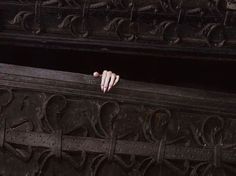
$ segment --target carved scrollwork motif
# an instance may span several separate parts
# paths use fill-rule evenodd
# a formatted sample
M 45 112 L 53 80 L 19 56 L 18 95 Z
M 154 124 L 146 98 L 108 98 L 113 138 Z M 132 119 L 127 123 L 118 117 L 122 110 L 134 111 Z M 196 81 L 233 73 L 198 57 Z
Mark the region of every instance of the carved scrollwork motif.
M 32 12 L 22 11 L 17 14 L 16 15 L 13 20 L 9 21 L 10 24 L 20 24 L 22 28 L 26 31 L 31 31 L 32 29 L 30 26 L 29 22 L 27 21 L 31 16 L 32 18 L 33 14 Z
M 209 8 L 209 10 L 213 13 L 215 12 L 222 15 L 223 14 L 224 14 L 226 9 L 225 6 L 226 8 L 225 2 L 226 4 L 226 0 L 209 0 L 208 4 Z
M 43 150 L 39 156 L 38 161 L 39 166 L 35 172 L 38 175 L 42 175 L 46 165 L 49 160 L 54 157 L 58 159 L 62 159 L 66 161 L 72 165 L 76 170 L 78 170 L 82 168 L 86 160 L 86 152 L 81 150 L 80 154 L 79 159 L 73 154 L 69 152 L 66 152 L 62 150 L 62 136 L 65 135 L 69 135 L 73 133 L 73 135 L 80 134 L 82 130 L 82 136 L 87 136 L 87 129 L 79 125 L 75 126 L 69 130 L 65 130 L 62 125 L 61 122 L 63 117 L 62 114 L 67 105 L 67 101 L 65 97 L 61 95 L 51 95 L 45 102 L 43 106 L 41 117 L 42 126 L 45 132 L 50 133 L 53 135 L 54 143 L 53 143 L 51 148 Z
M 236 10 L 236 2 L 233 0 L 227 0 L 227 4 L 226 8 L 227 6 L 227 10 Z
M 200 129 L 192 127 L 192 131 L 194 138 L 195 141 L 198 145 L 207 149 L 211 149 L 212 151 L 212 156 L 209 161 L 200 162 L 194 166 L 190 174 L 190 176 L 201 175 L 203 175 L 202 176 L 211 174 L 212 175 L 225 175 L 229 172 L 236 174 L 236 170 L 234 166 L 230 164 L 226 163 L 221 160 L 223 150 L 228 150 L 233 149 L 235 153 L 235 150 L 236 144 L 227 144 L 226 140 L 227 140 L 226 130 L 223 128 L 225 128 L 225 124 L 224 119 L 218 116 L 213 116 L 209 117 L 204 120 Z
M 161 40 L 165 41 L 170 44 L 176 44 L 180 42 L 181 40 L 180 35 L 179 37 L 177 23 L 173 21 L 165 21 L 161 22 L 158 26 L 157 24 L 155 28 L 152 32 L 151 30 L 151 34 L 155 35 L 159 34 L 161 39 Z
M 42 0 L 36 0 L 35 2 L 33 11 L 25 11 L 23 10 L 17 13 L 13 19 L 9 21 L 10 24 L 15 25 L 20 25 L 22 29 L 26 31 L 27 32 L 32 32 L 34 34 L 39 34 L 41 31 L 40 19 L 41 17 L 41 10 Z
M 63 19 L 62 24 L 61 22 L 58 26 L 58 28 L 62 29 L 65 28 L 69 28 L 70 33 L 75 37 L 80 37 L 84 38 L 88 37 L 89 34 L 87 20 L 85 18 L 78 15 L 69 15 L 67 16 Z
M 14 20 L 9 21 L 9 23 L 14 25 L 14 24 L 22 26 L 20 27 L 27 32 L 31 32 L 35 34 L 39 34 L 41 30 L 39 24 L 36 24 L 34 19 L 35 15 L 33 12 L 27 11 L 20 11 L 20 12 L 16 14 L 16 16 L 12 19 Z
M 7 106 L 13 99 L 14 98 L 12 90 L 8 89 L 0 89 L 0 97 L 1 95 L 0 100 L 1 100 L 0 105 L 0 113 L 2 113 L 3 108 Z
M 205 25 L 201 32 L 201 34 L 205 39 L 207 44 L 211 47 L 211 46 L 214 47 L 220 47 L 224 46 L 225 42 L 226 42 L 225 31 L 224 26 L 222 24 L 216 23 L 210 23 L 206 25 Z
M 177 3 L 173 0 L 161 0 L 159 1 L 163 11 L 166 12 L 168 11 L 171 12 L 175 13 L 176 12 L 178 8 L 178 4 L 174 4 Z M 182 2 L 182 0 L 180 1 L 180 5 Z
M 75 37 L 80 37 L 84 38 L 88 37 L 89 33 L 88 23 L 88 19 L 90 6 L 90 2 L 86 0 L 84 2 L 80 4 L 81 13 L 79 14 L 71 14 L 66 16 L 58 26 L 59 29 L 68 28 L 69 28 L 70 33 Z
M 130 21 L 130 19 L 120 17 L 116 17 L 118 18 L 115 18 L 108 24 L 107 25 L 104 29 L 106 31 L 114 31 L 119 37 L 122 40 L 132 41 L 137 39 L 138 37 L 138 27 L 139 25 L 137 23 Z
M 16 14 L 14 18 L 10 20 L 10 24 L 14 26 L 19 26 L 28 33 L 39 34 L 48 36 L 52 35 L 67 40 L 66 38 L 86 38 L 108 42 L 113 41 L 117 42 L 130 41 L 134 41 L 139 44 L 150 44 L 158 46 L 174 44 L 172 47 L 179 46 L 184 48 L 189 46 L 206 47 L 210 49 L 219 47 L 224 48 L 235 47 L 235 42 L 236 38 L 233 34 L 235 29 L 234 21 L 235 17 L 235 2 L 230 0 L 206 0 L 198 1 L 192 0 L 188 1 L 182 0 L 161 0 L 155 1 L 151 0 L 147 1 L 129 0 L 130 1 L 116 0 L 95 0 L 91 1 L 87 0 L 49 0 L 45 1 L 39 0 L 34 1 L 22 1 L 17 5 L 23 8 L 19 9 L 15 7 L 14 11 Z M 5 31 L 12 30 L 7 24 Z M 67 35 L 69 31 L 72 37 Z M 200 34 L 196 32 L 200 30 Z M 6 18 L 9 19 L 8 15 Z
M 135 162 L 135 160 L 134 156 L 130 156 L 129 163 L 126 163 L 124 159 L 120 156 L 116 154 L 115 155 L 116 148 L 116 144 L 117 140 L 119 140 L 124 139 L 127 135 L 128 137 L 129 133 L 119 134 L 119 123 L 117 123 L 120 113 L 120 105 L 114 102 L 107 102 L 100 106 L 100 112 L 98 118 L 99 119 L 91 119 L 91 124 L 93 129 L 98 137 L 107 140 L 110 144 L 108 150 L 107 148 L 107 153 L 100 154 L 95 157 L 92 162 L 91 166 L 92 172 L 92 176 L 97 176 L 99 172 L 100 169 L 101 171 L 102 164 L 107 161 L 108 162 L 112 162 L 116 163 L 123 169 L 127 172 L 127 170 L 131 169 Z
M 212 175 L 231 176 L 235 175 L 235 165 L 236 159 L 235 150 L 236 146 L 235 135 L 236 119 L 215 115 L 206 115 L 202 113 L 179 110 L 170 106 L 150 105 L 107 100 L 79 95 L 79 96 L 48 93 L 28 89 L 24 90 L 16 88 L 12 89 L 1 88 L 0 93 L 0 105 L 1 109 L 0 122 L 0 157 L 0 161 L 5 160 L 9 166 L 18 164 L 22 169 L 18 175 L 60 175 L 90 175 L 95 176 L 106 175 L 149 176 L 156 174 L 163 176 L 169 175 L 200 176 Z M 13 170 L 4 170 L 7 166 L 0 166 L 0 170 L 15 175 Z
M 154 144 L 155 148 L 154 149 L 153 155 L 144 159 L 141 163 L 139 169 L 141 172 L 141 176 L 146 176 L 146 175 L 148 171 L 152 167 L 159 167 L 159 175 L 162 175 L 162 167 L 164 166 L 170 169 L 173 173 L 173 174 L 184 175 L 187 173 L 188 167 L 183 170 L 179 168 L 169 161 L 165 159 L 164 154 L 165 156 L 165 149 L 167 145 L 175 144 L 181 142 L 185 137 L 179 135 L 179 128 L 178 124 L 173 125 L 173 118 L 170 111 L 166 109 L 159 109 L 151 113 L 145 121 L 145 122 L 143 126 L 143 132 L 146 140 Z M 188 165 L 186 160 L 185 166 L 189 166 Z M 171 129 L 169 128 L 175 128 L 173 129 L 169 130 Z M 172 134 L 170 133 L 174 133 L 174 135 Z
M 132 41 L 138 39 L 139 27 L 139 23 L 135 20 L 135 16 L 137 9 L 134 2 L 133 1 L 129 3 L 129 6 L 130 14 L 129 18 L 123 17 L 117 17 L 112 19 L 104 28 L 105 31 L 111 32 L 115 32 L 119 38 L 121 40 Z
M 0 149 L 4 150 L 2 151 L 7 151 L 11 153 L 18 158 L 25 162 L 29 161 L 30 157 L 31 159 L 32 152 L 32 148 L 29 146 L 17 146 L 10 143 L 9 143 L 5 140 L 6 134 L 9 131 L 19 131 L 17 130 L 24 131 L 33 131 L 33 125 L 30 121 L 26 120 L 17 121 L 10 125 L 10 127 L 7 123 L 7 121 L 6 117 L 3 116 L 3 112 L 10 104 L 13 100 L 14 98 L 13 91 L 10 89 L 0 89 L 0 96 L 1 94 L 0 100 L 1 104 L 0 105 Z

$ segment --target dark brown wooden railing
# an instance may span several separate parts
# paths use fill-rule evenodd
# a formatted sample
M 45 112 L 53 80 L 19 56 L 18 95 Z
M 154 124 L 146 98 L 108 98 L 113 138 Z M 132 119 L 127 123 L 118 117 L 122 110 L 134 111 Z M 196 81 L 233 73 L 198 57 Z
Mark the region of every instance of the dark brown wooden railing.
M 86 0 L 83 1 L 73 0 L 1 0 L 0 5 L 0 44 L 41 47 L 103 52 L 108 53 L 122 53 L 136 55 L 151 55 L 165 57 L 209 59 L 234 59 L 236 54 L 235 50 L 236 42 L 235 14 L 236 4 L 233 0 L 203 0 L 199 1 L 193 0 L 126 0 L 96 0 L 92 1 Z
M 173 175 L 200 176 L 211 175 L 232 176 L 236 174 L 235 164 L 236 160 L 236 95 L 167 86 L 122 80 L 111 92 L 104 94 L 100 91 L 99 81 L 90 76 L 74 73 L 65 72 L 10 65 L 0 64 L 0 175 L 7 176 L 59 175 L 106 176 L 110 175 L 119 176 L 148 176 L 157 175 L 164 176 Z

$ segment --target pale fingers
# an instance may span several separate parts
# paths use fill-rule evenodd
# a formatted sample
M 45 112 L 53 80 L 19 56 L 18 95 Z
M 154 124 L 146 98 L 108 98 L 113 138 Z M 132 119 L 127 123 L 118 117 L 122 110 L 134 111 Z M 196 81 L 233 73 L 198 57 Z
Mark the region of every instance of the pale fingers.
M 101 89 L 104 93 L 104 86 L 107 72 L 108 71 L 104 70 L 102 75 L 101 82 Z
M 95 72 L 94 71 L 93 76 L 97 78 L 100 77 L 101 77 L 101 88 L 102 92 L 110 91 L 112 87 L 116 85 L 119 81 L 120 77 L 114 73 L 110 71 L 104 70 L 102 74 L 98 73 L 100 72 Z
M 108 88 L 108 91 L 110 91 L 110 90 L 113 86 L 116 78 L 116 74 L 112 73 L 111 77 Z
M 108 89 L 110 78 L 111 80 L 112 72 L 110 71 L 108 71 L 105 78 L 103 79 L 105 79 L 103 91 L 105 93 Z
M 120 76 L 118 75 L 116 75 L 116 78 L 113 85 L 114 86 L 119 82 Z

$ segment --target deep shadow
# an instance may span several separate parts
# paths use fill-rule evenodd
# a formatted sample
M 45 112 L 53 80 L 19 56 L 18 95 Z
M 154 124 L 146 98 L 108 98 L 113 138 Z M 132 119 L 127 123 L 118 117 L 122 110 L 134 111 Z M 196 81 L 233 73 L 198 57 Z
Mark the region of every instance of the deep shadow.
M 121 75 L 122 78 L 132 80 L 164 84 L 178 86 L 198 88 L 218 91 L 231 92 L 236 92 L 235 78 L 236 72 L 236 62 L 228 61 L 213 61 L 195 60 L 166 58 L 150 57 L 113 54 L 86 52 L 80 52 L 64 50 L 43 49 L 35 48 L 30 48 L 7 46 L 1 46 L 0 51 L 1 53 L 0 58 L 0 62 L 5 63 L 51 69 L 90 74 L 95 70 L 100 71 L 104 69 L 111 70 Z

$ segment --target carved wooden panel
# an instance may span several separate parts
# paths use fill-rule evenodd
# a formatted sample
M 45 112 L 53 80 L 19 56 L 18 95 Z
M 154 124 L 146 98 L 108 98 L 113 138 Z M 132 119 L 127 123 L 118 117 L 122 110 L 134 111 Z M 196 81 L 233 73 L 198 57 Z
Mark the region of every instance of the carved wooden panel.
M 100 93 L 98 80 L 86 75 L 0 64 L 0 161 L 0 176 L 37 176 L 41 175 L 50 176 L 74 175 L 89 176 L 152 176 L 156 175 L 165 176 L 173 175 L 200 176 L 212 175 L 217 176 L 232 176 L 236 174 L 236 106 L 236 96 L 232 94 L 226 94 L 148 84 L 121 80 L 120 84 L 107 94 Z
M 236 4 L 234 0 L 155 0 L 96 0 L 1 0 L 0 5 L 1 19 L 0 21 L 1 31 L 0 35 L 2 43 L 25 45 L 49 47 L 48 46 L 81 50 L 93 50 L 105 52 L 120 52 L 134 54 L 156 55 L 168 51 L 173 51 L 169 55 L 173 57 L 173 53 L 183 52 L 180 54 L 198 53 L 198 57 L 202 57 L 199 53 L 207 55 L 216 54 L 225 54 L 235 56 L 236 37 L 235 32 L 235 16 Z

